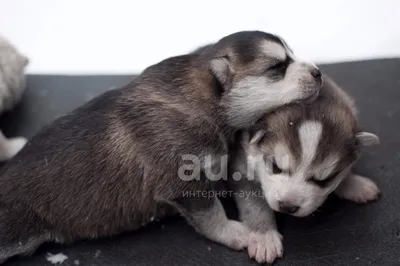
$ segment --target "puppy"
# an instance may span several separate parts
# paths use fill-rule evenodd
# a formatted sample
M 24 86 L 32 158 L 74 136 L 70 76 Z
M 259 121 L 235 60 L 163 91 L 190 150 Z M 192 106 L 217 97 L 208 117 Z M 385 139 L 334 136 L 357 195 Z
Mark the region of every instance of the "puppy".
M 263 116 L 252 129 L 245 132 L 242 136 L 242 146 L 234 152 L 233 177 L 230 183 L 235 191 L 234 195 L 238 206 L 241 220 L 249 227 L 251 231 L 248 248 L 249 255 L 260 263 L 266 262 L 271 263 L 283 254 L 282 237 L 276 227 L 274 215 L 274 211 L 286 213 L 299 217 L 310 215 L 325 201 L 329 194 L 334 193 L 342 198 L 361 203 L 376 200 L 380 193 L 378 188 L 372 180 L 353 173 L 351 169 L 359 157 L 363 147 L 379 143 L 377 135 L 361 131 L 357 122 L 355 106 L 351 98 L 328 77 L 324 75 L 324 84 L 317 99 L 311 105 L 303 104 L 290 104 Z
M 0 114 L 9 111 L 20 101 L 26 86 L 25 75 L 24 71 L 29 62 L 26 56 L 23 55 L 7 40 L 4 37 L 0 36 Z M 27 141 L 24 137 L 18 137 L 7 139 L 0 130 L 0 161 L 6 161 L 13 157 L 16 153 L 20 151 Z
M 264 32 L 253 31 L 235 33 L 225 37 L 215 44 L 201 52 L 169 58 L 145 69 L 141 75 L 125 86 L 105 93 L 70 113 L 57 119 L 34 136 L 19 154 L 5 166 L 0 181 L 0 262 L 19 254 L 29 254 L 45 241 L 68 243 L 77 240 L 111 236 L 135 229 L 167 214 L 170 206 L 176 208 L 199 233 L 212 240 L 234 249 L 241 249 L 247 246 L 248 230 L 242 223 L 227 218 L 219 200 L 207 193 L 213 191 L 213 182 L 205 175 L 220 165 L 236 130 L 253 125 L 264 113 L 291 102 L 312 99 L 319 91 L 322 81 L 319 70 L 312 64 L 288 56 L 292 52 L 281 38 Z M 186 162 L 193 158 L 197 163 L 193 169 L 186 169 Z M 209 164 L 203 160 L 208 155 L 214 159 Z

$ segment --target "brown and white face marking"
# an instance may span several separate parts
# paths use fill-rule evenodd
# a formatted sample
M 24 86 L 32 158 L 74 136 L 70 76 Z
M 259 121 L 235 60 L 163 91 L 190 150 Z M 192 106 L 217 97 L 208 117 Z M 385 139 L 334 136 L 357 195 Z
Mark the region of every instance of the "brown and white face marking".
M 236 127 L 246 127 L 255 122 L 255 118 L 261 117 L 263 113 L 292 102 L 314 98 L 318 93 L 322 83 L 321 73 L 315 65 L 297 58 L 292 51 L 280 37 L 271 34 L 255 31 L 257 32 L 241 32 L 227 36 L 212 46 L 199 49 L 200 53 L 214 52 L 218 55 L 211 62 L 211 69 L 224 89 L 221 101 L 226 110 L 229 124 Z
M 346 108 L 334 107 L 332 108 L 317 104 L 311 108 L 297 106 L 282 108 L 267 117 L 260 125 L 265 125 L 264 129 L 257 132 L 266 132 L 264 137 L 261 133 L 254 134 L 255 138 L 246 149 L 248 156 L 256 157 L 261 154 L 263 161 L 257 160 L 258 166 L 255 175 L 263 190 L 268 204 L 273 210 L 286 213 L 300 217 L 306 216 L 314 212 L 337 187 L 350 171 L 352 166 L 358 157 L 361 146 L 377 143 L 378 138 L 370 133 L 358 132 L 356 120 Z

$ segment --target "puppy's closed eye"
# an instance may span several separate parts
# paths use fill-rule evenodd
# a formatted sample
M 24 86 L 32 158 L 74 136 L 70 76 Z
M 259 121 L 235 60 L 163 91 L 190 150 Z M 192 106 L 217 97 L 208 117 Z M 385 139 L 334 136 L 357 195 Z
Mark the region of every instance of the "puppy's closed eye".
M 277 71 L 286 69 L 288 65 L 288 62 L 286 61 L 280 61 L 273 65 L 269 67 L 268 66 L 268 71 L 274 70 Z
M 327 178 L 320 180 L 322 179 L 318 179 L 314 176 L 310 177 L 308 180 L 318 186 L 322 188 L 323 188 L 327 187 L 340 172 L 338 171 L 335 172 L 327 177 Z
M 327 179 L 320 180 L 315 178 L 315 176 L 313 176 L 308 180 L 318 186 L 323 188 L 327 186 L 329 182 L 328 181 Z
M 278 61 L 275 63 L 269 66 L 268 67 L 266 70 L 266 75 L 270 78 L 277 81 L 278 80 L 282 79 L 285 76 L 286 72 L 287 69 L 290 62 L 290 59 L 288 58 L 283 61 Z

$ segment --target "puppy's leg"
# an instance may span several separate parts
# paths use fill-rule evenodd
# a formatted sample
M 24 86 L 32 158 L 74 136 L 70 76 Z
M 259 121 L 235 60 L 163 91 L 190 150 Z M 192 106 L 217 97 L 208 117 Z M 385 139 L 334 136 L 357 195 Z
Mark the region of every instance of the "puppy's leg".
M 10 159 L 16 155 L 25 145 L 27 143 L 27 139 L 23 137 L 18 137 L 7 139 L 2 132 L 1 130 L 0 133 L 0 161 L 5 161 Z
M 380 190 L 374 182 L 368 178 L 358 175 L 351 173 L 342 182 L 335 191 L 335 193 L 338 197 L 358 203 L 365 203 L 376 200 L 380 197 Z
M 241 250 L 247 247 L 249 231 L 243 223 L 228 219 L 221 203 L 217 197 L 192 197 L 190 198 L 183 198 L 171 202 L 194 228 L 195 228 L 197 232 L 203 235 L 211 240 L 226 246 L 235 250 Z
M 283 238 L 277 229 L 274 212 L 268 205 L 260 188 L 251 182 L 245 180 L 237 182 L 233 185 L 235 198 L 239 211 L 240 218 L 251 231 L 249 238 L 248 251 L 250 257 L 255 259 L 258 263 L 273 263 L 278 258 L 283 257 Z
M 15 211 L 2 206 L 0 209 L 0 264 L 4 262 L 11 257 L 19 255 L 30 255 L 43 243 L 48 241 L 55 240 L 51 233 L 43 227 L 40 219 L 36 216 L 23 211 Z

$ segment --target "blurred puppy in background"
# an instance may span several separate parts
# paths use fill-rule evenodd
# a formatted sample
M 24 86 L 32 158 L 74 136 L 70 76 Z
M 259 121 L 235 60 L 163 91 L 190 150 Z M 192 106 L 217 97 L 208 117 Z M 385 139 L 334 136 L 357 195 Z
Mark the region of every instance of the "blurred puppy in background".
M 0 37 L 0 115 L 13 109 L 20 101 L 25 90 L 26 84 L 25 74 L 24 71 L 29 62 L 28 58 L 20 53 L 8 40 L 1 36 Z M 20 151 L 27 141 L 24 137 L 7 138 L 0 129 L 0 161 L 4 161 L 11 158 Z

